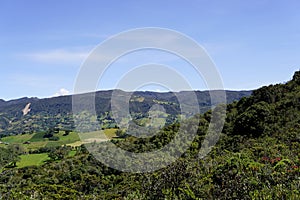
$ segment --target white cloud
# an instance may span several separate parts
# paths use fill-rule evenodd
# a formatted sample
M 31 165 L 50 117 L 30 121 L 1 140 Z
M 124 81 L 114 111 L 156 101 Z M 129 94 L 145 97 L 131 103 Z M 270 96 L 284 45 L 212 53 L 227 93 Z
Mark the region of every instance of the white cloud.
M 54 97 L 61 96 L 69 95 L 71 93 L 69 91 L 64 88 L 61 88 L 58 92 L 53 95 Z
M 20 57 L 28 59 L 35 62 L 39 62 L 49 64 L 66 64 L 79 65 L 88 58 L 91 61 L 98 62 L 100 62 L 98 63 L 111 61 L 112 57 L 111 53 L 109 52 L 105 52 L 107 53 L 103 55 L 97 54 L 90 54 L 94 51 L 92 51 L 95 46 L 85 46 L 81 48 L 73 48 L 72 50 L 64 49 L 54 49 L 46 51 L 34 52 L 22 54 L 19 54 L 18 57 Z

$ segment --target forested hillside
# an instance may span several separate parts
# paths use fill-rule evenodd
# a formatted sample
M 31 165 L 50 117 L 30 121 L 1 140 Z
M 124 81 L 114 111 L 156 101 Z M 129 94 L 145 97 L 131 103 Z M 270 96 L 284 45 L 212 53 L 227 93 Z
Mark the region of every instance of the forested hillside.
M 294 74 L 293 79 L 286 83 L 267 86 L 253 91 L 252 95 L 227 105 L 227 113 L 225 125 L 218 143 L 205 158 L 199 158 L 199 153 L 211 116 L 211 110 L 191 118 L 186 122 L 200 119 L 197 135 L 190 147 L 178 160 L 165 168 L 152 172 L 139 174 L 122 172 L 108 167 L 97 161 L 93 155 L 89 153 L 84 145 L 77 148 L 75 156 L 61 159 L 48 160 L 46 165 L 21 168 L 3 168 L 0 177 L 0 194 L 5 199 L 24 199 L 28 198 L 39 199 L 300 199 L 300 99 L 300 70 Z M 139 139 L 128 135 L 121 140 L 112 140 L 117 145 L 132 152 L 144 152 L 160 148 L 171 140 L 177 134 L 180 124 L 175 123 L 166 127 L 157 135 L 150 138 Z M 12 162 L 4 149 L 0 149 L 3 153 L 2 163 Z M 60 152 L 71 151 L 67 147 L 55 149 Z M 161 161 L 164 162 L 164 158 L 160 157 Z M 99 143 L 100 146 L 106 143 Z
M 50 128 L 59 128 L 65 130 L 74 130 L 74 122 L 72 112 L 72 96 L 61 96 L 46 99 L 30 98 L 25 98 L 8 101 L 0 100 L 0 137 L 4 135 L 14 135 L 24 133 L 31 133 L 35 132 L 46 131 Z M 199 105 L 189 105 L 190 92 L 180 92 L 176 93 L 170 92 L 165 93 L 149 92 L 134 92 L 130 100 L 130 111 L 133 119 L 139 119 L 147 117 L 147 113 L 153 104 L 163 105 L 166 111 L 168 124 L 174 123 L 180 112 L 180 106 L 176 97 L 178 95 L 184 98 L 183 103 L 191 107 L 192 111 L 194 106 L 199 106 L 202 113 L 211 108 L 210 96 L 208 91 L 195 91 L 198 99 Z M 95 104 L 99 129 L 104 128 L 113 128 L 117 125 L 111 115 L 111 98 L 113 90 L 107 91 L 99 91 L 95 93 Z M 227 102 L 233 102 L 251 94 L 251 91 L 227 91 Z M 25 107 L 25 106 L 30 103 L 30 111 L 24 116 L 22 111 Z M 80 96 L 83 102 L 87 96 L 94 94 L 88 93 Z M 128 95 L 128 92 L 118 91 L 120 95 Z M 186 117 L 190 117 L 191 113 L 183 113 Z M 219 91 L 212 91 L 217 93 Z

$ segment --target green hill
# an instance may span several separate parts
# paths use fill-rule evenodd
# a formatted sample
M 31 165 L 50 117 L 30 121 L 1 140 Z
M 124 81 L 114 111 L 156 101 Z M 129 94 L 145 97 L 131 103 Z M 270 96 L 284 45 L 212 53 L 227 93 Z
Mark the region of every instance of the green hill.
M 0 137 L 4 135 L 14 135 L 24 133 L 42 132 L 47 130 L 51 127 L 57 127 L 63 130 L 75 130 L 74 121 L 72 113 L 72 96 L 62 96 L 44 99 L 32 98 L 24 98 L 8 101 L 0 101 Z M 198 99 L 199 105 L 188 105 L 190 97 L 191 92 L 180 92 L 176 93 L 168 92 L 164 93 L 148 92 L 134 92 L 131 97 L 130 102 L 130 110 L 132 118 L 136 120 L 148 117 L 147 113 L 153 104 L 159 104 L 163 106 L 168 116 L 167 119 L 167 124 L 174 123 L 180 112 L 180 107 L 176 95 L 182 96 L 184 104 L 189 106 L 191 110 L 196 110 L 192 107 L 199 106 L 202 113 L 211 108 L 210 96 L 208 91 L 195 91 Z M 111 113 L 111 98 L 113 90 L 107 91 L 99 91 L 95 93 L 96 110 L 97 116 L 97 125 L 99 129 L 114 128 L 116 125 Z M 243 97 L 251 95 L 251 91 L 226 91 L 227 97 L 227 102 L 230 103 Z M 78 96 L 79 101 L 82 101 L 82 105 L 86 107 L 85 102 L 87 97 L 94 94 L 90 93 L 79 95 Z M 22 111 L 27 104 L 30 104 L 30 111 L 24 117 Z M 118 95 L 124 96 L 130 93 L 117 90 Z M 189 117 L 195 113 L 182 113 Z M 90 117 L 83 114 L 82 112 L 78 117 Z M 219 91 L 212 91 L 216 93 Z
M 211 110 L 186 120 L 187 124 L 192 121 L 199 120 L 199 127 L 190 126 L 191 129 L 197 128 L 197 135 L 186 152 L 175 162 L 162 169 L 152 172 L 138 174 L 119 171 L 108 167 L 96 160 L 94 156 L 87 151 L 86 146 L 80 146 L 75 156 L 59 160 L 49 161 L 46 165 L 16 169 L 7 169 L 2 172 L 0 178 L 0 191 L 4 199 L 24 199 L 33 197 L 37 199 L 170 199 L 300 199 L 300 127 L 300 71 L 297 71 L 291 80 L 284 84 L 266 86 L 254 91 L 251 96 L 243 98 L 237 102 L 227 105 L 227 112 L 225 125 L 218 143 L 213 147 L 211 152 L 204 158 L 199 158 L 199 152 L 211 118 Z M 158 149 L 172 140 L 178 132 L 180 124 L 175 123 L 165 127 L 158 135 L 147 138 L 138 138 L 128 135 L 122 140 L 113 140 L 114 144 L 129 151 L 141 153 Z M 119 154 L 111 154 L 112 157 L 124 159 L 122 164 L 132 165 L 137 163 L 127 163 L 125 155 Z M 97 148 L 106 143 L 92 143 L 92 147 Z M 8 152 L 4 150 L 1 159 L 9 157 Z M 165 158 L 158 155 L 156 159 L 161 162 L 165 162 Z M 179 147 L 171 151 L 182 151 Z M 152 160 L 140 161 L 146 163 Z M 108 148 L 106 153 L 111 153 Z

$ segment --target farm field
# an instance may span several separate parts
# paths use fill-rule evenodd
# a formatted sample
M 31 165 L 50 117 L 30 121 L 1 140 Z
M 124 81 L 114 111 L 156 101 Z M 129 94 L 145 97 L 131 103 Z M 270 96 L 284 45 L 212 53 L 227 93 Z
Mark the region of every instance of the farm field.
M 49 159 L 48 154 L 46 153 L 41 153 L 39 154 L 32 154 L 22 155 L 20 156 L 21 160 L 16 164 L 17 166 L 17 168 L 21 168 L 29 166 L 38 166 L 42 164 Z
M 68 143 L 67 145 L 72 146 L 74 147 L 79 146 L 83 144 L 95 142 L 102 142 L 107 141 L 115 137 L 116 137 L 116 131 L 119 129 L 106 129 L 104 130 L 96 131 L 84 133 L 79 134 L 79 136 L 78 136 L 80 139 L 72 143 Z
M 1 147 L 6 147 L 7 145 L 5 144 L 18 144 L 22 146 L 23 146 L 26 151 L 35 150 L 36 150 L 42 147 L 53 147 L 65 145 L 76 146 L 80 146 L 81 144 L 95 142 L 93 141 L 99 142 L 106 141 L 116 136 L 115 132 L 116 132 L 117 129 L 108 129 L 104 130 L 85 133 L 80 134 L 80 138 L 77 132 L 70 132 L 70 133 L 66 135 L 64 131 L 60 131 L 60 132 L 53 135 L 59 138 L 57 141 L 52 141 L 47 138 L 44 138 L 44 133 L 23 134 L 11 136 L 4 137 L 0 139 L 1 142 L 3 142 L 0 146 Z
M 18 135 L 4 137 L 0 139 L 0 147 L 6 148 L 10 145 L 19 145 L 24 152 L 24 154 L 20 156 L 20 160 L 16 164 L 16 168 L 21 168 L 31 166 L 38 166 L 43 164 L 50 159 L 47 153 L 29 153 L 39 149 L 43 147 L 52 148 L 56 148 L 64 145 L 74 147 L 76 147 L 86 143 L 99 142 L 107 141 L 115 137 L 116 137 L 116 129 L 107 129 L 105 130 L 97 131 L 85 133 L 79 134 L 75 132 L 71 132 L 67 134 L 63 131 L 58 131 L 60 132 L 54 134 L 58 139 L 57 141 L 53 141 L 48 139 L 49 138 L 44 138 L 45 133 L 22 134 Z M 67 157 L 72 157 L 76 155 L 76 150 L 72 150 L 68 153 Z

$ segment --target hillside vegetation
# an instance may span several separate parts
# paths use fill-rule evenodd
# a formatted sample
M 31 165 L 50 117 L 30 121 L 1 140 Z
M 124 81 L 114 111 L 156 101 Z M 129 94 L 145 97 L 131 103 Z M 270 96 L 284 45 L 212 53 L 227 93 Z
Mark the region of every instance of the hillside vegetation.
M 72 96 L 61 96 L 46 99 L 30 98 L 24 98 L 8 101 L 0 100 L 0 136 L 39 132 L 47 131 L 50 128 L 59 128 L 62 130 L 75 130 L 74 120 L 72 112 Z M 185 92 L 168 92 L 164 93 L 148 92 L 134 92 L 129 101 L 131 117 L 135 120 L 143 122 L 144 119 L 148 118 L 148 110 L 155 104 L 164 106 L 166 113 L 165 119 L 167 124 L 171 124 L 175 122 L 179 114 L 183 114 L 187 117 L 189 117 L 194 113 L 181 113 L 179 104 L 176 96 L 181 96 L 184 106 L 189 106 L 191 111 L 193 111 L 195 106 L 199 106 L 202 114 L 211 108 L 210 96 L 208 91 L 195 91 L 199 104 L 197 105 L 189 105 L 189 100 L 191 93 L 187 91 Z M 86 106 L 85 100 L 92 95 L 95 99 L 95 105 L 97 116 L 97 118 L 90 120 L 97 121 L 97 126 L 92 130 L 85 129 L 87 131 L 91 131 L 112 128 L 116 128 L 117 125 L 112 116 L 111 109 L 111 98 L 113 93 L 118 95 L 120 99 L 125 99 L 124 97 L 129 95 L 130 93 L 119 90 L 111 90 L 107 91 L 101 91 L 76 96 L 78 101 L 83 103 L 82 105 Z M 227 102 L 230 103 L 243 97 L 251 95 L 251 91 L 226 91 L 227 97 Z M 84 119 L 95 117 L 82 112 L 77 115 L 76 117 Z M 22 110 L 30 103 L 30 110 L 25 116 Z M 214 93 L 218 93 L 218 91 L 213 91 Z
M 254 91 L 250 97 L 246 97 L 227 105 L 227 113 L 225 125 L 219 141 L 205 158 L 199 158 L 199 153 L 211 116 L 211 111 L 189 118 L 187 122 L 200 119 L 199 126 L 190 128 L 197 128 L 197 135 L 187 151 L 175 162 L 165 168 L 153 172 L 138 174 L 121 172 L 106 166 L 96 160 L 87 150 L 85 145 L 77 147 L 76 154 L 72 157 L 55 157 L 45 165 L 20 168 L 9 168 L 2 170 L 0 178 L 0 193 L 4 199 L 24 199 L 28 198 L 39 199 L 300 199 L 300 79 L 300 70 L 294 74 L 293 79 L 286 83 L 266 86 Z M 172 140 L 178 131 L 180 124 L 174 123 L 164 128 L 157 136 L 139 139 L 122 132 L 123 140 L 112 140 L 118 146 L 133 152 L 146 152 L 158 149 Z M 12 162 L 6 149 L 1 149 L 2 163 Z M 60 148 L 56 150 L 62 153 L 68 149 Z M 163 157 L 158 157 L 161 162 L 165 162 Z M 105 145 L 106 142 L 92 145 Z M 175 152 L 181 149 L 174 149 Z

